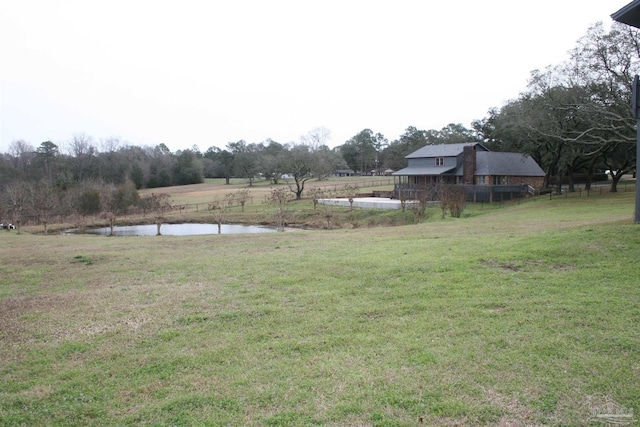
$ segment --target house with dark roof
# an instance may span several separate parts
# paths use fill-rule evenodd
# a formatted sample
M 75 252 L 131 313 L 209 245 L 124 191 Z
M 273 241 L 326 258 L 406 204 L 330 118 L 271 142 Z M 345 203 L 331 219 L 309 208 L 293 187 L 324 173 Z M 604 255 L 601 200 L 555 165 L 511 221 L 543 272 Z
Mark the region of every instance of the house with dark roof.
M 523 192 L 532 192 L 543 188 L 545 173 L 532 157 L 520 153 L 506 152 L 493 152 L 480 143 L 473 142 L 458 144 L 428 145 L 406 156 L 408 163 L 407 167 L 393 173 L 396 197 L 417 198 L 417 192 L 428 190 L 432 192 L 437 186 L 449 184 L 463 186 L 467 191 L 470 200 L 485 201 L 502 200 L 518 196 Z M 434 194 L 428 198 L 435 198 Z

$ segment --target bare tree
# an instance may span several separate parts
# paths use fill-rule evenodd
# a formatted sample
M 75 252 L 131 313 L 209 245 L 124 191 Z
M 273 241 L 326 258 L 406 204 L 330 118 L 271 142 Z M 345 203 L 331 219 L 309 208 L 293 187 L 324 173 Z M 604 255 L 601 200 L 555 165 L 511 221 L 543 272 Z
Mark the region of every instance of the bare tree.
M 209 204 L 209 210 L 212 211 L 214 219 L 217 224 L 218 228 L 218 234 L 221 234 L 221 230 L 222 224 L 226 218 L 229 209 L 232 207 L 234 195 L 236 193 L 227 193 L 222 199 L 218 198 L 213 201 Z
M 6 186 L 6 192 L 8 200 L 8 212 L 19 235 L 20 233 L 23 220 L 24 211 L 27 207 L 29 195 L 29 186 L 24 182 L 14 182 Z
M 317 127 L 307 132 L 307 134 L 301 137 L 301 141 L 306 145 L 309 146 L 312 151 L 316 151 L 327 144 L 331 136 L 330 130 L 324 127 Z
M 444 185 L 444 184 L 439 187 L 438 196 L 442 212 L 442 218 L 444 219 L 446 215 L 446 211 L 449 210 L 451 217 L 460 218 L 461 214 L 464 210 L 466 206 L 466 193 L 465 188 L 454 185 Z
M 328 201 L 325 203 L 320 204 L 320 211 L 326 222 L 328 230 L 332 229 L 333 219 L 335 215 L 335 211 L 336 205 L 330 202 L 332 201 Z M 316 192 L 313 197 L 314 209 L 319 204 L 318 201 L 320 199 L 331 199 L 336 197 L 336 192 L 326 189 L 316 189 L 315 188 Z
M 414 218 L 414 222 L 418 223 L 423 221 L 425 217 L 427 205 L 429 199 L 427 191 L 421 191 L 417 193 L 417 203 L 412 203 L 412 211 Z
M 350 210 L 353 210 L 353 204 L 354 200 L 358 194 L 359 190 L 359 186 L 355 184 L 345 184 L 341 191 L 342 195 L 348 199 L 350 206 Z
M 212 210 L 214 221 L 216 222 L 218 230 L 218 234 L 221 234 L 221 227 L 226 215 L 227 210 L 227 206 L 226 202 L 219 200 L 215 200 L 210 203 L 208 207 L 211 212 Z
M 110 236 L 114 236 L 114 229 L 117 217 L 116 216 L 113 212 L 109 211 L 104 211 L 100 213 L 99 217 L 106 220 L 110 228 Z
M 110 236 L 114 236 L 114 229 L 117 217 L 115 212 L 114 199 L 114 189 L 112 185 L 102 185 L 99 190 L 100 192 L 100 201 L 101 211 L 98 216 L 99 218 L 107 221 L 107 223 L 110 228 Z
M 121 140 L 117 137 L 109 137 L 111 138 L 103 139 L 100 143 L 102 152 L 116 152 L 121 149 L 123 145 Z
M 233 193 L 231 202 L 236 201 L 241 205 L 241 209 L 243 213 L 246 202 L 250 199 L 250 191 L 247 189 L 240 189 Z
M 71 141 L 68 143 L 69 147 L 68 151 L 73 160 L 73 174 L 76 181 L 82 181 L 88 178 L 92 175 L 97 176 L 98 171 L 91 167 L 91 160 L 95 158 L 96 150 L 92 137 L 91 137 L 83 133 L 74 135 Z
M 301 137 L 302 144 L 308 146 L 313 158 L 311 165 L 311 175 L 318 180 L 323 180 L 327 178 L 337 169 L 341 166 L 347 167 L 341 155 L 336 151 L 330 149 L 327 144 L 331 136 L 330 130 L 324 127 L 317 127 L 307 132 L 307 134 Z
M 327 191 L 319 187 L 315 188 L 313 188 L 308 191 L 308 194 L 311 198 L 313 203 L 314 211 L 316 210 L 318 204 L 318 200 L 320 199 L 327 198 L 327 194 L 326 196 Z
M 58 194 L 54 187 L 44 182 L 40 182 L 35 186 L 31 188 L 31 195 L 32 209 L 35 215 L 44 227 L 44 234 L 48 235 L 48 226 L 51 222 L 54 212 L 59 206 L 59 202 L 60 202 Z
M 23 140 L 18 140 L 12 142 L 9 147 L 9 152 L 11 156 L 14 168 L 20 172 L 20 174 L 26 175 L 28 172 L 28 170 L 32 163 L 35 155 L 35 148 L 31 145 L 27 143 Z
M 271 195 L 271 200 L 276 206 L 276 224 L 278 231 L 284 231 L 288 212 L 288 204 L 291 199 L 290 193 L 283 187 L 272 190 Z
M 165 213 L 171 210 L 172 206 L 170 202 L 170 198 L 169 194 L 165 193 L 152 193 L 151 195 L 146 197 L 142 199 L 142 204 L 146 210 L 148 210 L 154 214 L 154 218 L 157 226 L 157 235 L 161 235 L 161 227 L 165 220 Z

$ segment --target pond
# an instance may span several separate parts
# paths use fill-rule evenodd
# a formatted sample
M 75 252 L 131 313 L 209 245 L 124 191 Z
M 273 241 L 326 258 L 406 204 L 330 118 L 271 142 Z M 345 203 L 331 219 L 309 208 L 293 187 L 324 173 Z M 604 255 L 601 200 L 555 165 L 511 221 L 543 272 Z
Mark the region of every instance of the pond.
M 202 224 L 184 223 L 182 224 L 163 224 L 161 227 L 161 235 L 181 236 L 192 235 L 218 234 L 218 228 L 217 224 Z M 277 228 L 263 226 L 232 224 L 222 224 L 221 229 L 221 234 L 243 234 L 266 233 L 277 232 Z M 114 227 L 114 235 L 119 236 L 153 236 L 157 235 L 157 227 L 154 223 L 149 225 L 117 226 Z M 111 232 L 110 227 L 106 227 L 95 229 L 87 229 L 85 233 L 109 236 Z

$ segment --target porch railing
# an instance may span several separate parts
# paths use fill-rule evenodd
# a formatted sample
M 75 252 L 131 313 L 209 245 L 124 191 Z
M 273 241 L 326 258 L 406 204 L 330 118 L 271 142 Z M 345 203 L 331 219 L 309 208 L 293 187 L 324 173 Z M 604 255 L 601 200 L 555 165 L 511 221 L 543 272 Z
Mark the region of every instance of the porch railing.
M 535 194 L 535 190 L 532 186 L 524 185 L 461 185 L 454 185 L 459 188 L 463 188 L 466 192 L 468 202 L 486 202 L 484 203 L 499 202 L 524 197 L 528 194 Z M 437 201 L 439 189 L 437 186 L 402 183 L 396 183 L 394 187 L 394 197 L 400 199 L 411 200 L 420 199 L 424 199 L 428 201 Z

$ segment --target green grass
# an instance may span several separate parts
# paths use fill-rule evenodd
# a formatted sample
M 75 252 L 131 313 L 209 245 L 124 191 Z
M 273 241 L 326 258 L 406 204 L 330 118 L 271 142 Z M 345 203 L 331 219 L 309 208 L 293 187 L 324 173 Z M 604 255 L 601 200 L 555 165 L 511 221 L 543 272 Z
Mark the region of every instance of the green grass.
M 592 418 L 615 403 L 640 416 L 640 287 L 640 228 L 632 223 L 634 201 L 632 192 L 579 198 L 541 198 L 520 204 L 496 206 L 468 206 L 469 218 L 440 220 L 437 210 L 426 223 L 420 225 L 247 235 L 117 238 L 82 235 L 49 236 L 1 233 L 3 262 L 0 276 L 0 425 L 359 426 L 474 425 L 596 425 Z

